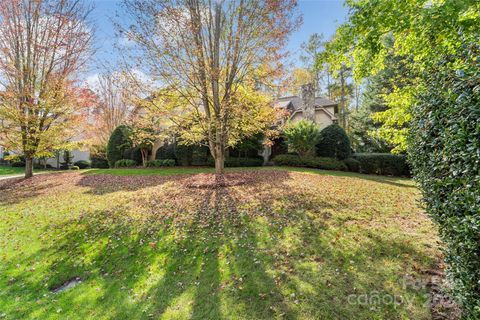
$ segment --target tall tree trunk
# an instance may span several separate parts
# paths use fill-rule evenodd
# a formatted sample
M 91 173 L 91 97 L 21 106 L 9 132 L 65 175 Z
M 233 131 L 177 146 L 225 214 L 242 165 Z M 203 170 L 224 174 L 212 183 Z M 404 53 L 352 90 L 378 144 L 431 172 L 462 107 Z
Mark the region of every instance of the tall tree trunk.
M 33 175 L 33 158 L 29 157 L 26 157 L 25 160 L 25 178 L 31 178 Z
M 146 167 L 146 164 L 148 156 L 148 149 L 143 149 L 142 147 L 141 151 L 142 159 L 142 166 L 145 167 Z
M 224 173 L 224 169 L 225 151 L 222 145 L 221 147 L 218 143 L 216 148 L 217 148 L 215 152 L 216 153 L 215 162 L 215 174 L 220 175 L 221 175 Z
M 345 83 L 344 72 L 343 67 L 340 72 L 341 88 L 341 102 L 342 114 L 341 112 L 342 127 L 346 130 L 347 130 L 346 125 L 346 116 L 345 111 L 346 113 L 345 106 Z

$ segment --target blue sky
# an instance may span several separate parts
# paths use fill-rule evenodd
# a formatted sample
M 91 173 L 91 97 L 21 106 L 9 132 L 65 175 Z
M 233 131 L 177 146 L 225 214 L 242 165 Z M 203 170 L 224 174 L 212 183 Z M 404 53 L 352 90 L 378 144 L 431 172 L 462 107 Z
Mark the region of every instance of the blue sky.
M 310 34 L 315 33 L 323 33 L 327 39 L 333 34 L 337 26 L 345 20 L 347 15 L 347 11 L 343 4 L 343 0 L 299 0 L 299 9 L 303 17 L 303 23 L 300 29 L 291 35 L 287 50 L 291 53 L 290 59 L 294 62 L 298 63 L 298 55 L 301 43 L 307 41 Z M 120 15 L 116 17 L 116 14 L 121 11 L 120 4 L 120 0 L 94 0 L 95 7 L 92 13 L 91 18 L 96 30 L 96 48 L 95 61 L 102 63 L 107 63 L 113 66 L 119 61 L 119 55 L 115 52 L 114 43 L 120 40 L 115 37 L 115 29 L 112 20 L 119 21 L 125 18 Z M 99 72 L 97 65 L 96 63 L 90 70 L 89 74 L 92 75 Z

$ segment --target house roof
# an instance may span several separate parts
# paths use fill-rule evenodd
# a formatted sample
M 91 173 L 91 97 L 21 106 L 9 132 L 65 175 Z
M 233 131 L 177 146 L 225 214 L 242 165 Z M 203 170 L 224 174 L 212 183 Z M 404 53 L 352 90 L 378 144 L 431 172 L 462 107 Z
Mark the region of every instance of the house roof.
M 289 97 L 284 97 L 277 99 L 274 103 L 275 107 L 282 108 L 286 108 L 292 111 L 302 110 L 303 106 L 303 99 L 298 96 L 287 96 Z M 315 97 L 315 108 L 324 107 L 335 107 L 339 104 L 331 100 L 323 97 Z
M 327 109 L 323 107 L 316 106 L 315 109 L 317 111 L 319 110 L 324 112 L 331 120 L 337 120 L 337 117 L 331 112 Z M 291 114 L 290 118 L 292 118 L 298 113 L 303 113 L 303 111 L 302 109 L 298 109 L 294 111 Z

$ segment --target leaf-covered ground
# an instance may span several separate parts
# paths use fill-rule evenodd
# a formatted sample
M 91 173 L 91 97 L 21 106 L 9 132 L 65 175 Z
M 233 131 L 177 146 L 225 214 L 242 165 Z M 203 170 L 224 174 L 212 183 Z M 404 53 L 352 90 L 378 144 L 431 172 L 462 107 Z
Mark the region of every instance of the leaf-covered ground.
M 225 177 L 226 187 L 214 188 L 211 173 L 191 175 L 128 175 L 88 174 L 76 172 L 37 176 L 28 181 L 18 180 L 0 183 L 0 319 L 430 319 L 428 287 L 419 285 L 426 272 L 434 267 L 440 256 L 434 228 L 418 206 L 418 192 L 411 180 L 338 173 L 334 175 L 315 171 L 297 172 L 274 168 L 269 170 L 246 170 L 230 172 Z M 65 291 L 53 293 L 63 284 L 74 278 L 82 279 L 79 284 Z

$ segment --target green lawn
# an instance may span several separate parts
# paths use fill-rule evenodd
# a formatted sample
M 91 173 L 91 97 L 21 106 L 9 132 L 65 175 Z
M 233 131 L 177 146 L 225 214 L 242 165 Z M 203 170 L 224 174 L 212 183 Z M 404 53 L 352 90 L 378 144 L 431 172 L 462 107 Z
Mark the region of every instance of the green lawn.
M 290 170 L 278 168 L 228 170 L 226 181 L 239 182 L 227 188 L 210 188 L 208 183 L 213 177 L 209 174 L 177 174 L 211 172 L 211 169 L 192 168 L 188 169 L 160 169 L 92 170 L 44 175 L 9 186 L 0 184 L 0 319 L 378 319 L 431 319 L 427 304 L 428 288 L 417 285 L 439 260 L 437 237 L 431 224 L 417 204 L 419 194 L 412 180 L 313 170 Z M 63 292 L 55 293 L 51 291 L 75 276 L 83 279 L 80 284 Z
M 1 176 L 18 175 L 23 174 L 25 170 L 24 168 L 15 167 L 3 166 L 0 165 L 0 178 Z

